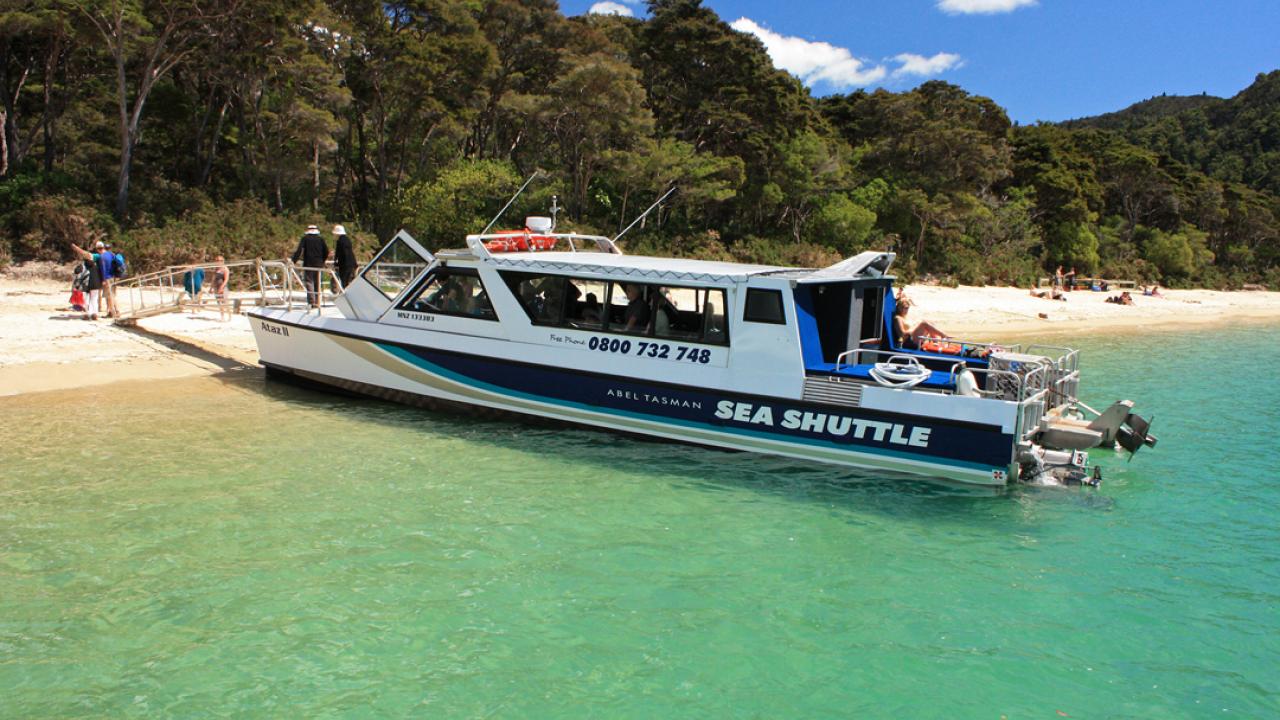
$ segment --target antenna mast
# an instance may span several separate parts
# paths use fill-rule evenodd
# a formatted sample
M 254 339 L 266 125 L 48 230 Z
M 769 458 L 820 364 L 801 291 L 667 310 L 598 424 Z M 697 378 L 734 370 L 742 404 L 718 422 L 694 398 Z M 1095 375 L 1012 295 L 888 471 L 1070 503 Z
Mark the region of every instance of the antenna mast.
M 505 212 L 524 191 L 533 180 L 542 174 L 542 170 L 535 170 L 534 172 L 515 193 L 489 223 L 480 234 L 483 235 L 488 234 L 489 231 Z
M 647 209 L 636 218 L 626 228 L 613 238 L 614 244 L 631 229 L 677 190 L 677 186 L 673 186 Z

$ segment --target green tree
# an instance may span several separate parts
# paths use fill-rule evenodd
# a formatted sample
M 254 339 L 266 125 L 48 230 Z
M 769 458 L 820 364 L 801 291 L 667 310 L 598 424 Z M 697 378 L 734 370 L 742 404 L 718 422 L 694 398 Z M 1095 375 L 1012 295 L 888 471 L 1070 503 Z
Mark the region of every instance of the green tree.
M 620 202 L 615 216 L 619 232 L 628 221 L 634 194 L 651 194 L 664 192 L 667 187 L 676 186 L 679 190 L 672 203 L 684 208 L 687 219 L 713 217 L 713 207 L 734 197 L 743 180 L 743 162 L 737 157 L 727 158 L 696 152 L 691 144 L 670 138 L 664 139 L 640 138 L 633 149 L 605 152 L 608 180 Z
M 348 115 L 349 133 L 342 143 L 343 165 L 341 176 L 352 176 L 354 209 L 373 218 L 374 227 L 383 235 L 392 233 L 398 223 L 399 194 L 407 181 L 432 175 L 439 160 L 459 156 L 468 123 L 484 100 L 481 82 L 495 61 L 495 49 L 484 37 L 468 3 L 457 0 L 347 0 L 339 6 L 339 14 L 356 38 L 342 59 L 343 77 L 354 98 Z M 446 147 L 435 155 L 439 143 Z
M 587 209 L 588 189 L 597 173 L 602 170 L 607 151 L 628 148 L 652 131 L 652 117 L 645 106 L 645 94 L 635 69 L 605 54 L 566 59 L 564 72 L 551 87 L 552 103 L 538 113 L 538 118 L 559 147 L 560 165 L 569 179 L 570 191 L 568 210 L 573 218 L 581 218 Z
M 416 238 L 429 248 L 460 246 L 464 237 L 481 231 L 506 198 L 520 185 L 520 179 L 509 162 L 492 160 L 459 160 L 440 172 L 434 180 L 415 183 L 405 190 L 401 210 L 405 225 Z
M 200 2 L 196 0 L 166 0 L 145 4 L 139 0 L 89 0 L 78 5 L 80 12 L 104 42 L 113 63 L 116 76 L 115 86 L 120 152 L 115 212 L 120 221 L 126 220 L 132 162 L 141 131 L 141 122 L 148 99 L 157 82 L 187 58 L 196 48 L 202 32 L 218 23 L 234 23 L 239 0 Z

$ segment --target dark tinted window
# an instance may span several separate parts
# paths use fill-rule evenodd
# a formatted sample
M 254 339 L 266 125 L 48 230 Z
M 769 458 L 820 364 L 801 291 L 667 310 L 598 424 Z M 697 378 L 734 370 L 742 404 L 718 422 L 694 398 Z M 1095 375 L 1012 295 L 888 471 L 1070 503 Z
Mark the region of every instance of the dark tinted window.
M 780 290 L 747 289 L 744 316 L 744 320 L 763 323 L 785 324 L 785 319 L 782 296 Z
M 607 282 L 600 280 L 531 273 L 502 271 L 502 277 L 532 321 L 538 324 L 648 336 L 684 341 L 723 344 L 727 343 L 725 291 L 721 289 L 696 288 L 625 282 Z
M 505 282 L 534 323 L 559 325 L 564 315 L 567 293 L 581 292 L 577 288 L 566 283 L 567 278 L 556 275 L 543 275 L 528 273 L 502 273 Z
M 497 320 L 496 315 L 478 274 L 473 270 L 442 267 L 431 273 L 417 292 L 400 307 L 419 312 L 459 316 L 490 320 Z

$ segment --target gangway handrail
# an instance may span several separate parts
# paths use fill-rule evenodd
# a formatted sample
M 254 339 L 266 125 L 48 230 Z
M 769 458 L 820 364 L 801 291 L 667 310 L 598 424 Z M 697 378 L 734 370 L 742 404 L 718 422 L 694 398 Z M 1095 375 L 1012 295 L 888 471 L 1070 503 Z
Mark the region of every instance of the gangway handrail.
M 322 275 L 318 289 L 322 306 L 331 305 L 331 298 L 342 291 L 342 285 L 331 260 L 322 267 L 306 267 L 295 265 L 290 259 L 266 260 L 256 258 L 222 262 L 206 262 L 167 266 L 162 269 L 119 280 L 113 286 L 118 308 L 116 323 L 128 324 L 144 317 L 191 308 L 206 308 L 226 305 L 220 298 L 217 302 L 198 301 L 187 291 L 184 275 L 195 270 L 214 271 L 225 266 L 229 271 L 253 269 L 251 287 L 237 291 L 256 296 L 256 304 L 285 306 L 292 310 L 295 304 L 306 306 L 306 286 L 299 272 L 316 272 Z M 245 297 L 235 297 L 233 306 L 237 312 Z M 322 276 L 328 276 L 329 282 L 325 283 Z M 122 304 L 128 309 L 118 310 Z M 206 292 L 203 288 L 198 296 Z

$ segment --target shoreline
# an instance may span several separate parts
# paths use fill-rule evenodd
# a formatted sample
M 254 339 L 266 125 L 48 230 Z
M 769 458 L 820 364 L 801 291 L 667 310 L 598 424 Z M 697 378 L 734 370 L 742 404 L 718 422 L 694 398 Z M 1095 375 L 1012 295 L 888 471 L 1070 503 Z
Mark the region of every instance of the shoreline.
M 973 340 L 1070 334 L 1077 335 L 1140 332 L 1162 332 L 1202 328 L 1213 325 L 1280 324 L 1280 293 L 1265 291 L 1162 290 L 1160 297 L 1133 295 L 1134 306 L 1107 303 L 1106 298 L 1118 293 L 1078 290 L 1064 294 L 1065 302 L 1033 297 L 1028 290 L 1019 288 L 962 286 L 955 288 L 911 284 L 904 290 L 914 303 L 907 317 L 912 325 L 926 319 L 952 336 Z
M 256 345 L 246 315 L 237 315 L 227 322 L 219 322 L 216 312 L 174 313 L 143 319 L 133 328 L 118 327 L 108 320 L 87 321 L 67 308 L 68 282 L 9 275 L 0 277 L 0 398 L 97 386 L 126 381 L 202 377 L 259 367 Z M 914 303 L 907 320 L 914 324 L 926 319 L 959 339 L 1009 342 L 1048 336 L 1171 331 L 1202 328 L 1213 325 L 1280 324 L 1280 292 L 1258 291 L 1169 290 L 1163 298 L 1136 295 L 1134 307 L 1104 303 L 1107 293 L 1072 291 L 1064 302 L 1031 297 L 1026 289 L 994 287 L 947 287 L 911 285 L 904 290 Z

